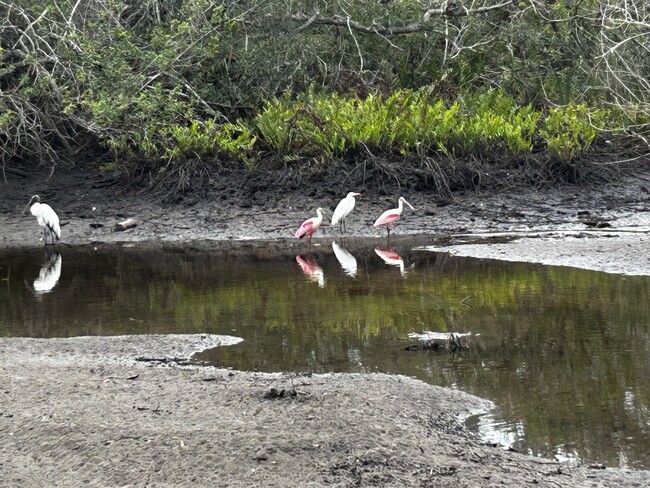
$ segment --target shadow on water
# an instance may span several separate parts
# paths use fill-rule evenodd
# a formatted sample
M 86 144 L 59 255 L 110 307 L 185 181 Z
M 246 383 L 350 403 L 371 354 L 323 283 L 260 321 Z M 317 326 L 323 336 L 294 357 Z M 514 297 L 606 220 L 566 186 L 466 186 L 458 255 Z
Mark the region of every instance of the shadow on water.
M 216 365 L 246 370 L 308 372 L 384 372 L 408 375 L 436 384 L 461 389 L 494 401 L 497 409 L 472 421 L 487 438 L 539 455 L 650 469 L 650 278 L 628 277 L 574 269 L 463 258 L 413 249 L 413 243 L 394 238 L 390 249 L 385 241 L 358 239 L 324 241 L 310 247 L 280 242 L 182 249 L 62 247 L 58 250 L 0 250 L 0 336 L 56 337 L 154 333 L 216 333 L 244 337 L 243 343 L 205 352 L 196 359 Z M 472 332 L 470 347 L 457 355 L 441 351 L 405 351 L 411 331 Z

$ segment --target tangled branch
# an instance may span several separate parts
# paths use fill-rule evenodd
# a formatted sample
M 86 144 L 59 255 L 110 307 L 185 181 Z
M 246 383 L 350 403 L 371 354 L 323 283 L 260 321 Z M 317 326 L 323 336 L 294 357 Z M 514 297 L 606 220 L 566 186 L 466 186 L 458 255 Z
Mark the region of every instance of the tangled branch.
M 424 31 L 429 29 L 428 25 L 432 17 L 466 17 L 491 11 L 501 9 L 511 4 L 513 0 L 508 0 L 499 4 L 468 9 L 453 2 L 445 2 L 444 7 L 439 9 L 428 9 L 419 20 L 406 25 L 400 26 L 390 27 L 378 24 L 374 22 L 370 25 L 365 25 L 348 17 L 336 15 L 331 17 L 324 17 L 318 11 L 311 15 L 303 13 L 292 14 L 291 19 L 305 24 L 299 28 L 303 29 L 312 24 L 316 24 L 338 26 L 344 27 L 365 33 L 389 36 L 414 33 Z

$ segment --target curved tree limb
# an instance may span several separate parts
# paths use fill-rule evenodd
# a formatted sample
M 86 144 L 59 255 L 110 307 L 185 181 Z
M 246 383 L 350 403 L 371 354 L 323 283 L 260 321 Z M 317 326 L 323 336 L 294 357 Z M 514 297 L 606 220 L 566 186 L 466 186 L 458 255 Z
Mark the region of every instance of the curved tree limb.
M 511 4 L 514 0 L 505 0 L 507 1 L 494 5 L 468 9 L 466 8 L 461 8 L 456 4 L 452 2 L 446 3 L 444 8 L 436 9 L 428 9 L 424 14 L 421 19 L 412 23 L 402 26 L 388 27 L 374 23 L 370 25 L 365 25 L 346 17 L 337 15 L 330 17 L 324 17 L 318 12 L 310 15 L 303 13 L 299 13 L 291 15 L 292 20 L 304 23 L 299 29 L 302 30 L 313 24 L 340 26 L 355 30 L 363 33 L 378 34 L 386 36 L 415 33 L 427 30 L 430 19 L 435 16 L 460 17 L 465 17 L 503 8 Z

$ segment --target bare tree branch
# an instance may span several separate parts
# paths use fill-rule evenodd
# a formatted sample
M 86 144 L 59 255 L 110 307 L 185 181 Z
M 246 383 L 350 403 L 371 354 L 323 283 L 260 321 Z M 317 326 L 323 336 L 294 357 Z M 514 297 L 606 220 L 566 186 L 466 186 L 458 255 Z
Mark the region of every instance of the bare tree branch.
M 437 9 L 430 9 L 426 11 L 421 19 L 415 22 L 402 26 L 389 27 L 377 24 L 365 25 L 350 18 L 337 15 L 330 17 L 323 17 L 319 12 L 309 15 L 302 13 L 292 14 L 291 19 L 305 24 L 299 28 L 303 29 L 313 24 L 328 25 L 339 26 L 365 33 L 378 34 L 388 36 L 414 33 L 424 31 L 429 29 L 427 25 L 432 17 L 436 16 L 457 17 L 464 17 L 483 13 L 503 8 L 511 4 L 513 0 L 508 0 L 500 4 L 469 9 L 463 8 L 459 8 L 456 4 L 450 3 L 446 4 L 445 8 Z

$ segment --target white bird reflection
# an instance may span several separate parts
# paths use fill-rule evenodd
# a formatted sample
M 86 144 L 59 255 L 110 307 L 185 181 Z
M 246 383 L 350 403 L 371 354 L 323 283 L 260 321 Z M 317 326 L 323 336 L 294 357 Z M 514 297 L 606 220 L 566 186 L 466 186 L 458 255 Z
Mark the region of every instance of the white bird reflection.
M 50 292 L 57 284 L 61 274 L 62 264 L 62 259 L 61 254 L 55 253 L 50 257 L 49 261 L 42 265 L 39 275 L 34 281 L 33 284 L 34 291 L 36 295 L 41 295 Z
M 385 249 L 375 248 L 376 253 L 386 264 L 400 268 L 400 274 L 404 277 L 407 273 L 402 257 L 395 252 L 390 249 Z
M 319 287 L 323 288 L 325 284 L 325 279 L 323 271 L 316 261 L 312 256 L 303 256 L 297 255 L 295 259 L 305 275 L 310 281 L 317 282 Z
M 345 274 L 351 277 L 356 277 L 357 271 L 357 261 L 355 257 L 345 249 L 339 245 L 338 245 L 336 241 L 332 241 L 332 247 L 333 251 L 343 270 Z

